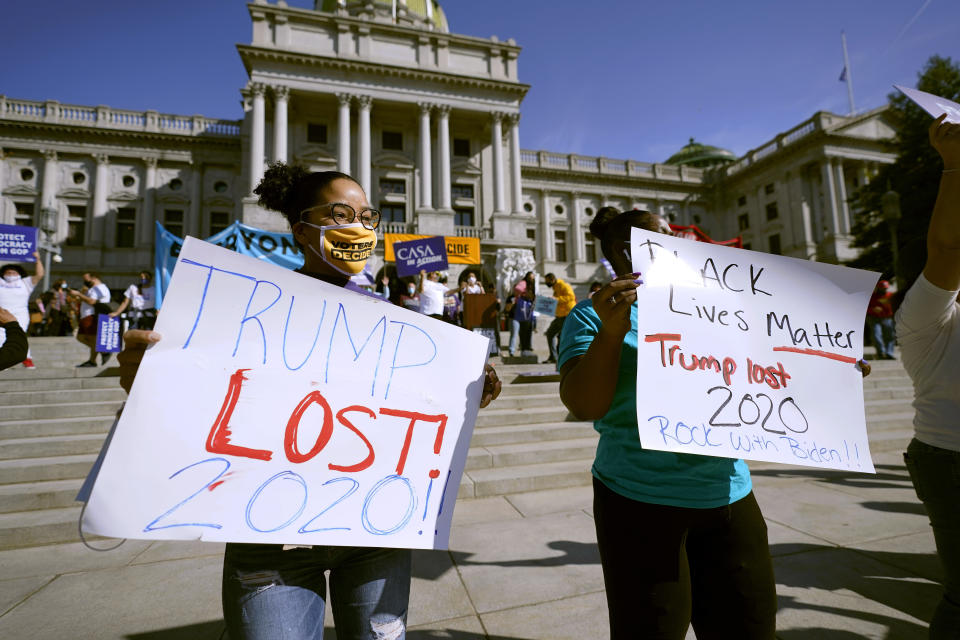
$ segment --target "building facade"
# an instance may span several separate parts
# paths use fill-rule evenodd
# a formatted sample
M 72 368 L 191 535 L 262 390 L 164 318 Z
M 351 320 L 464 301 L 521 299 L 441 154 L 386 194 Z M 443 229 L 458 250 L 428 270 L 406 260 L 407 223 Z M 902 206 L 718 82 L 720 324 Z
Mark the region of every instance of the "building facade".
M 86 270 L 98 270 L 109 285 L 120 288 L 136 271 L 153 265 L 154 220 L 177 235 L 210 236 L 236 220 L 265 229 L 287 230 L 282 215 L 260 209 L 252 192 L 269 162 L 284 161 L 319 170 L 336 169 L 355 176 L 384 218 L 380 231 L 480 238 L 485 273 L 491 281 L 498 248 L 531 248 L 541 273 L 552 272 L 581 288 L 601 276 L 599 248 L 587 231 L 593 215 L 603 205 L 658 211 L 677 223 L 696 224 L 717 239 L 741 235 L 748 248 L 834 262 L 851 257 L 849 194 L 894 157 L 882 145 L 894 135 L 883 108 L 850 118 L 822 112 L 739 159 L 711 167 L 676 156 L 665 164 L 521 149 L 519 107 L 530 86 L 519 81 L 517 43 L 452 34 L 436 0 L 317 0 L 313 11 L 260 0 L 248 5 L 252 23 L 251 43 L 237 47 L 250 79 L 241 91 L 244 117 L 236 121 L 21 100 L 0 96 L 0 223 L 40 226 L 44 211 L 56 212 L 52 241 L 62 247 L 63 258 L 54 275 L 72 277 Z M 372 266 L 383 267 L 382 246 Z

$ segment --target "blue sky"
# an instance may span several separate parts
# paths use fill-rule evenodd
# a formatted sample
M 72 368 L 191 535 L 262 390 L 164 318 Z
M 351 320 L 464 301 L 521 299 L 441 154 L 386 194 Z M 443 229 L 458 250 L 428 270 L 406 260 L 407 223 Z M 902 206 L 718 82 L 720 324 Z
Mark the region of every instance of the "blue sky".
M 955 0 L 735 0 L 726 2 L 685 0 L 448 0 L 442 3 L 454 33 L 515 39 L 523 48 L 519 59 L 520 79 L 533 86 L 522 104 L 521 145 L 525 148 L 662 162 L 691 138 L 743 153 L 802 122 L 818 110 L 848 112 L 846 87 L 838 79 L 843 65 L 839 32 L 846 30 L 857 110 L 881 106 L 894 83 L 914 86 L 918 70 L 932 53 L 960 60 L 960 3 Z M 6 61 L 0 74 L 0 92 L 11 97 L 113 107 L 228 118 L 242 118 L 238 91 L 247 80 L 234 44 L 250 42 L 250 18 L 245 3 L 238 0 L 166 0 L 157 3 L 132 0 L 33 0 L 4 3 Z M 288 0 L 291 6 L 312 8 L 313 0 Z

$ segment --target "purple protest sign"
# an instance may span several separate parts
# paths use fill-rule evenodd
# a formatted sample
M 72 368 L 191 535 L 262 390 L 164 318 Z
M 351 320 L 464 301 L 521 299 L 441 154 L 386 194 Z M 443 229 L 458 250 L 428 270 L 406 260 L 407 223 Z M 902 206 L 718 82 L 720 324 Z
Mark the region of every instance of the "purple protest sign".
M 119 318 L 112 317 L 107 314 L 98 314 L 96 341 L 96 352 L 116 353 L 121 351 L 122 347 L 121 334 L 121 324 Z
M 32 255 L 37 249 L 37 228 L 33 227 L 12 225 L 0 224 L 0 261 L 25 262 L 35 262 L 36 258 Z
M 415 275 L 422 269 L 429 271 L 439 271 L 448 269 L 445 238 L 438 236 L 402 242 L 397 242 L 393 244 L 398 276 L 403 277 Z

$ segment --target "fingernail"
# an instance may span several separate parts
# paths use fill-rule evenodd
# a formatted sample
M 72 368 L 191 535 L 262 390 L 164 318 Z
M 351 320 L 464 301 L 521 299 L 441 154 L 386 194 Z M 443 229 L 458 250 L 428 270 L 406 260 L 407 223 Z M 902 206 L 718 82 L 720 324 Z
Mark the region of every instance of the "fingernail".
M 151 331 L 147 337 L 149 342 L 156 342 L 160 341 L 162 336 L 159 333 Z
M 631 275 L 638 277 L 638 276 L 642 275 L 642 272 L 633 272 Z
M 639 284 L 643 284 L 645 282 L 641 279 L 635 279 L 633 282 L 639 285 Z

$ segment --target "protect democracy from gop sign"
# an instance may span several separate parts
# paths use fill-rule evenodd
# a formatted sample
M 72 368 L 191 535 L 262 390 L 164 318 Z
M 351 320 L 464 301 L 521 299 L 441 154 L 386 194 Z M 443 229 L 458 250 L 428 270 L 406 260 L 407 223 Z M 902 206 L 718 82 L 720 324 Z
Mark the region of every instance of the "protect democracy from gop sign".
M 115 537 L 446 549 L 453 509 L 480 400 L 488 339 L 373 297 L 352 292 L 190 237 L 185 239 L 156 329 L 164 338 L 147 351 L 96 478 L 82 523 L 84 531 Z
M 421 269 L 429 271 L 440 271 L 448 269 L 445 241 L 444 237 L 430 237 L 404 242 L 398 242 L 393 245 L 393 251 L 396 258 L 397 276 L 402 277 L 417 275 Z
M 865 311 L 879 274 L 860 270 L 681 239 L 636 229 L 632 229 L 633 270 L 641 272 L 644 283 L 638 290 L 637 420 L 643 448 L 873 473 L 865 422 L 862 375 L 855 364 L 862 356 Z
M 7 262 L 36 262 L 33 253 L 37 251 L 37 228 L 34 227 L 0 224 L 0 261 Z

